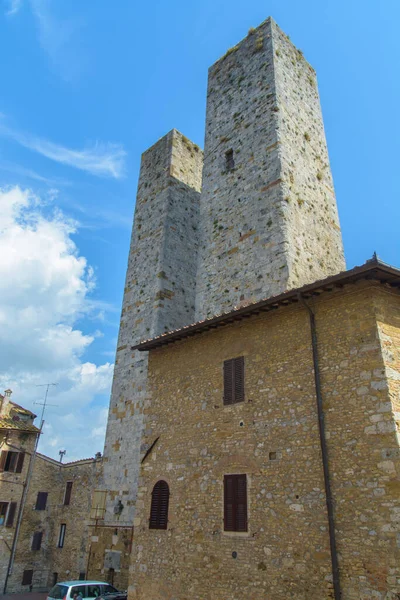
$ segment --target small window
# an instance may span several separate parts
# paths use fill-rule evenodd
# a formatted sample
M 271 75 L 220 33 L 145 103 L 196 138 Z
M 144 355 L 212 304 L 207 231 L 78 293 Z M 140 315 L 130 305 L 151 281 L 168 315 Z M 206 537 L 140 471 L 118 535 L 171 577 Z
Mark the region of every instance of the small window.
M 52 578 L 53 584 L 52 582 L 53 587 L 57 584 L 58 578 L 58 572 L 53 572 L 53 580 Z
M 223 401 L 224 405 L 229 405 L 244 401 L 244 356 L 224 361 L 224 396 Z
M 48 493 L 46 492 L 38 492 L 37 497 L 36 505 L 35 506 L 35 510 L 45 510 L 47 502 Z
M 73 483 L 74 482 L 70 481 L 66 483 L 66 486 L 65 491 L 63 504 L 66 506 L 70 504 L 71 499 L 72 487 Z
M 40 550 L 42 541 L 43 533 L 44 532 L 35 532 L 33 536 L 31 549 L 33 550 L 31 551 L 36 551 Z
M 152 494 L 151 507 L 149 523 L 149 529 L 167 529 L 168 519 L 169 493 L 169 488 L 167 483 L 161 480 L 156 483 L 153 489 Z
M 80 572 L 79 575 L 79 580 L 85 580 L 85 574 L 86 576 L 85 572 Z
M 60 525 L 60 529 L 58 543 L 58 548 L 63 548 L 64 546 L 65 537 L 66 531 L 66 523 L 65 525 L 64 523 Z
M 33 570 L 24 570 L 23 572 L 22 585 L 30 585 L 32 584 L 33 574 Z
M 247 520 L 247 477 L 244 473 L 239 475 L 224 475 L 224 530 L 234 532 L 247 532 L 248 528 Z
M 14 522 L 17 504 L 16 502 L 7 503 L 3 502 L 0 502 L 0 526 L 4 525 L 7 527 L 12 527 Z
M 24 461 L 25 452 L 2 451 L 0 455 L 0 472 L 10 472 L 21 473 Z
M 227 151 L 225 155 L 226 163 L 226 170 L 229 171 L 233 170 L 235 166 L 234 159 L 234 157 L 233 150 L 231 149 Z
M 6 520 L 6 517 L 8 509 L 8 503 L 4 502 L 1 502 L 0 505 L 0 526 L 4 525 Z

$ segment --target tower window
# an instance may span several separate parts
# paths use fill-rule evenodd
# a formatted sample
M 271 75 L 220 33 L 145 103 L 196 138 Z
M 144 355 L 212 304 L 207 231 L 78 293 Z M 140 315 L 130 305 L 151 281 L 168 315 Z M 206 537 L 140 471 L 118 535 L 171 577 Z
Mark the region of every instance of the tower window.
M 233 151 L 232 149 L 231 149 L 227 151 L 225 155 L 226 163 L 226 170 L 229 171 L 233 170 L 235 166 Z
M 151 509 L 150 513 L 149 526 L 150 529 L 167 529 L 168 519 L 169 495 L 169 488 L 167 483 L 161 480 L 156 483 L 153 489 L 152 494 Z

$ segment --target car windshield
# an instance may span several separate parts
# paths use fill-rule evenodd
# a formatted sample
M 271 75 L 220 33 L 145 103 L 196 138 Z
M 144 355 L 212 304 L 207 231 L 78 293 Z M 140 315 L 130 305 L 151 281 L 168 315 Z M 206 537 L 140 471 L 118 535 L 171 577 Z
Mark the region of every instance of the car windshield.
M 62 600 L 66 595 L 68 591 L 68 586 L 57 584 L 49 591 L 48 596 L 53 599 L 58 600 Z

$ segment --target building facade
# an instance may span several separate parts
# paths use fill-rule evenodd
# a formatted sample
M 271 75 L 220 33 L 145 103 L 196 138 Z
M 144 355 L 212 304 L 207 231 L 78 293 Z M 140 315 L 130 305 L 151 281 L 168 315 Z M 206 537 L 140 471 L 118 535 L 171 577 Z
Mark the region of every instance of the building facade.
M 138 346 L 149 353 L 149 397 L 146 444 L 152 449 L 143 462 L 139 482 L 130 591 L 131 600 L 215 600 L 249 598 L 253 600 L 326 600 L 330 598 L 345 600 L 394 600 L 400 597 L 400 411 L 400 271 L 374 262 L 362 267 L 175 332 Z M 322 401 L 324 452 L 319 425 L 318 394 Z M 309 309 L 314 314 L 315 336 L 313 341 Z M 232 360 L 236 369 L 232 390 Z M 328 492 L 334 511 L 328 512 Z M 317 363 L 312 354 L 316 343 Z
M 125 287 L 106 437 L 102 479 L 98 489 L 105 492 L 104 518 L 98 521 L 93 537 L 99 562 L 107 563 L 106 557 L 118 527 L 124 531 L 137 525 L 135 515 L 140 464 L 147 451 L 152 432 L 146 424 L 148 407 L 148 355 L 131 350 L 138 342 L 232 309 L 336 273 L 345 268 L 338 217 L 314 70 L 272 20 L 268 19 L 212 66 L 209 72 L 205 148 L 204 152 L 174 129 L 143 154 L 142 159 Z M 113 571 L 120 587 L 127 587 L 129 558 L 122 553 L 118 571 Z
M 7 581 L 7 575 L 11 564 L 14 548 L 17 526 L 24 498 L 26 494 L 26 483 L 37 438 L 40 430 L 33 424 L 36 415 L 11 401 L 11 390 L 6 390 L 4 395 L 0 395 L 0 589 L 2 593 Z

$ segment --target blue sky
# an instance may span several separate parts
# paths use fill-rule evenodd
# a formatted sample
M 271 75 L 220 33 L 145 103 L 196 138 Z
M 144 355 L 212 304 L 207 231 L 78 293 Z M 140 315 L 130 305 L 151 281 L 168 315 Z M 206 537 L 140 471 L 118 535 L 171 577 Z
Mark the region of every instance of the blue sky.
M 348 267 L 363 263 L 375 251 L 387 263 L 400 266 L 399 218 L 400 212 L 397 187 L 400 129 L 398 110 L 400 103 L 400 42 L 398 34 L 400 7 L 397 1 L 347 0 L 275 0 L 271 1 L 207 0 L 198 3 L 176 0 L 141 3 L 130 0 L 0 0 L 0 56 L 2 88 L 0 99 L 0 351 L 0 388 L 12 387 L 14 401 L 34 409 L 44 390 L 36 385 L 53 381 L 59 384 L 50 391 L 49 401 L 58 405 L 48 409 L 41 450 L 53 456 L 65 447 L 70 460 L 102 450 L 105 424 L 141 152 L 174 127 L 203 147 L 207 71 L 209 66 L 270 14 L 316 68 Z

